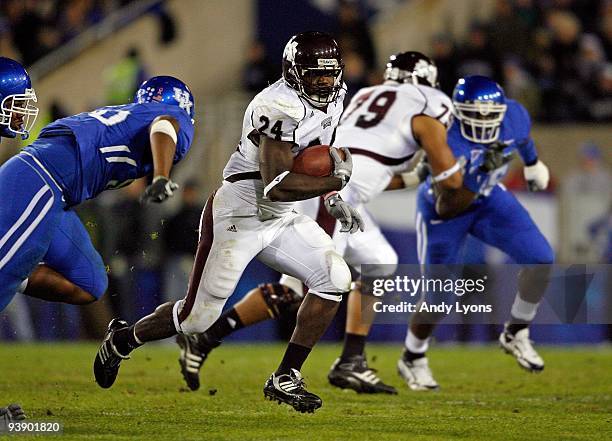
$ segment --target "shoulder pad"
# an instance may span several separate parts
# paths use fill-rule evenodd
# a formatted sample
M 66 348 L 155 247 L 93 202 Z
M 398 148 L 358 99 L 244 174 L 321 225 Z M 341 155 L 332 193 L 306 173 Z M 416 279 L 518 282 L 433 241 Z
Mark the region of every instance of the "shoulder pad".
M 268 113 L 275 115 L 287 115 L 284 116 L 299 121 L 304 118 L 305 112 L 305 106 L 295 91 L 286 85 L 281 80 L 271 85 L 258 94 L 253 101 L 253 108 L 262 107 Z

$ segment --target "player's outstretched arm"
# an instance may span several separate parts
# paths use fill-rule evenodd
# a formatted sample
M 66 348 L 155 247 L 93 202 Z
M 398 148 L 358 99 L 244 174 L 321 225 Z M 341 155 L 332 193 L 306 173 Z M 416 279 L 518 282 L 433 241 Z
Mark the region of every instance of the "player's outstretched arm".
M 463 180 L 460 167 L 451 150 L 447 143 L 447 135 L 445 126 L 434 118 L 426 115 L 420 115 L 412 119 L 412 125 L 413 133 L 427 155 L 427 159 L 430 166 L 432 176 L 439 190 L 457 190 L 462 187 Z
M 447 135 L 445 126 L 434 118 L 426 115 L 420 115 L 412 119 L 412 126 L 413 132 L 427 156 L 431 171 L 432 179 L 437 196 L 436 205 L 436 211 L 440 217 L 444 219 L 454 217 L 469 207 L 475 195 L 463 187 L 463 180 L 461 166 L 454 156 L 447 142 Z
M 152 184 L 147 187 L 144 192 L 141 199 L 144 202 L 153 202 L 160 203 L 172 196 L 178 185 L 170 180 L 170 174 L 176 150 L 178 132 L 180 127 L 178 122 L 172 116 L 158 116 L 152 123 L 150 127 L 150 140 L 153 163 L 154 168 Z
M 264 186 L 264 196 L 273 201 L 281 201 L 285 202 L 303 200 L 323 195 L 332 191 L 340 190 L 343 186 L 343 180 L 337 177 L 315 177 L 291 172 L 293 164 L 292 142 L 275 140 L 266 136 L 262 136 L 259 149 L 260 153 L 259 160 L 260 170 Z

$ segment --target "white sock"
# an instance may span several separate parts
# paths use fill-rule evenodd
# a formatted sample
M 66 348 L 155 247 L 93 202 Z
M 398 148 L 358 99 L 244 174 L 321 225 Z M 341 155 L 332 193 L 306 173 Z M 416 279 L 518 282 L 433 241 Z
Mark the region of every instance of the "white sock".
M 516 319 L 527 322 L 531 322 L 534 318 L 537 312 L 538 307 L 540 303 L 531 303 L 521 299 L 518 292 L 513 303 L 511 310 L 511 316 Z
M 424 353 L 428 350 L 429 344 L 429 338 L 424 339 L 420 339 L 414 335 L 409 328 L 407 335 L 405 339 L 405 346 L 408 351 L 419 354 Z

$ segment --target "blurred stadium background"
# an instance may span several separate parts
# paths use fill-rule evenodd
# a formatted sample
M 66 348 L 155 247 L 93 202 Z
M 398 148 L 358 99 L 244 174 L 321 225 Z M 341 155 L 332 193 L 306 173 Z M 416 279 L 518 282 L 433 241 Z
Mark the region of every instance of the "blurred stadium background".
M 190 85 L 196 97 L 196 138 L 188 159 L 174 173 L 182 188 L 181 194 L 162 207 L 138 205 L 143 182 L 106 194 L 78 209 L 108 267 L 110 286 L 103 302 L 80 308 L 46 303 L 19 296 L 0 316 L 0 340 L 51 340 L 99 337 L 110 317 L 117 315 L 132 321 L 164 301 L 184 296 L 200 211 L 208 193 L 219 184 L 222 168 L 239 139 L 244 109 L 252 95 L 280 76 L 281 51 L 288 37 L 302 30 L 317 29 L 334 33 L 343 49 L 349 93 L 379 81 L 387 56 L 401 50 L 422 50 L 438 62 L 443 90 L 448 93 L 462 74 L 489 74 L 504 86 L 507 95 L 525 104 L 535 121 L 532 132 L 542 159 L 550 166 L 554 182 L 548 194 L 527 194 L 518 162 L 506 182 L 518 195 L 555 248 L 559 263 L 611 263 L 612 257 L 612 53 L 612 0 L 280 0 L 2 0 L 0 7 L 0 53 L 26 63 L 33 78 L 41 110 L 37 129 L 54 119 L 104 105 L 128 102 L 143 77 L 160 74 L 176 75 Z M 416 236 L 413 225 L 415 198 L 410 191 L 386 195 L 369 206 L 404 263 L 416 263 Z M 532 335 L 541 343 L 600 343 L 612 339 L 612 327 L 604 325 L 537 326 Z M 232 335 L 234 340 L 273 340 L 286 336 L 289 324 L 268 322 Z M 493 335 L 489 326 L 467 328 L 439 327 L 438 340 L 488 341 Z M 255 261 L 247 270 L 230 302 L 236 302 L 253 286 L 279 276 Z M 466 261 L 504 262 L 506 257 L 474 240 L 466 249 Z M 404 337 L 405 326 L 377 325 L 372 332 L 371 340 L 398 341 Z M 343 320 L 341 313 L 324 338 L 334 340 L 342 337 Z M 15 153 L 21 145 L 2 143 L 0 163 Z

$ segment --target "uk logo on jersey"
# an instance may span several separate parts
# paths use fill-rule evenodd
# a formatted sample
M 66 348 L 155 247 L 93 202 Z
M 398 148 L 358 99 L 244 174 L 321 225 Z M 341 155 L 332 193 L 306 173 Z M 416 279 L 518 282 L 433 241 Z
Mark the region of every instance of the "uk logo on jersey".
M 181 88 L 173 87 L 175 100 L 179 103 L 179 107 L 183 109 L 191 116 L 191 109 L 193 106 L 193 102 L 191 101 L 189 93 L 185 90 L 179 89 Z

